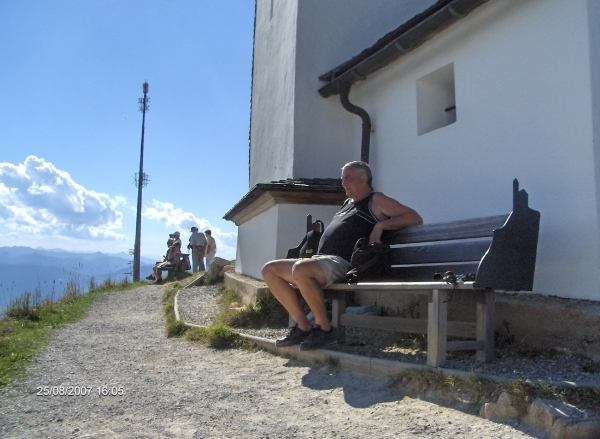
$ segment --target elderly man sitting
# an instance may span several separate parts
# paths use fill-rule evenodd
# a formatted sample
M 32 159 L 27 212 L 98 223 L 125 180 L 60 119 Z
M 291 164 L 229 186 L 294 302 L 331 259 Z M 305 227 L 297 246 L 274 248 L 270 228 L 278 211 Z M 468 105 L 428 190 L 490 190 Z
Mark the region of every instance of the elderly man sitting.
M 153 275 L 146 278 L 150 280 L 155 279 L 155 284 L 160 284 L 163 282 L 162 275 L 162 270 L 174 267 L 173 263 L 178 256 L 181 255 L 181 242 L 175 242 L 170 248 L 164 260 L 156 264 L 153 269 Z

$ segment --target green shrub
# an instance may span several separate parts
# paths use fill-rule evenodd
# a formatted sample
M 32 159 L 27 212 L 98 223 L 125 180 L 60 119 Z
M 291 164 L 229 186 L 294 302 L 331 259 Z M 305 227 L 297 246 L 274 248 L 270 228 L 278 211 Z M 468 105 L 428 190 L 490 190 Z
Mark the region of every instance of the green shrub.
M 218 349 L 223 349 L 239 347 L 244 345 L 245 341 L 241 338 L 239 336 L 234 329 L 224 324 L 217 324 L 209 327 L 193 328 L 185 332 L 185 338 L 190 341 L 198 342 L 206 346 Z
M 187 328 L 184 323 L 180 320 L 174 320 L 167 324 L 167 337 L 178 337 L 184 334 L 187 330 Z
M 232 327 L 241 328 L 287 327 L 288 321 L 288 313 L 272 294 L 270 291 L 258 299 L 255 303 L 240 309 L 232 309 L 229 307 L 232 302 L 240 300 L 235 292 L 223 288 L 219 290 L 221 307 L 221 311 L 216 318 L 216 321 Z
M 32 321 L 38 321 L 40 318 L 40 308 L 42 304 L 40 290 L 38 290 L 33 294 L 28 291 L 24 292 L 22 296 L 15 299 L 9 304 L 4 313 L 6 317 L 17 319 L 24 319 Z

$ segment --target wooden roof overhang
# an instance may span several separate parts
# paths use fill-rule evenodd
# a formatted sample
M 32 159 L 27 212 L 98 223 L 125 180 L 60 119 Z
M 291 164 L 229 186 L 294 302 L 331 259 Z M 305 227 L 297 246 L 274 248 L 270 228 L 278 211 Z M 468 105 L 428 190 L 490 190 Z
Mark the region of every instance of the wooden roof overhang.
M 255 186 L 230 210 L 222 218 L 233 222 L 238 226 L 248 221 L 263 212 L 278 204 L 337 205 L 341 205 L 346 198 L 345 191 L 341 185 L 341 179 L 303 179 L 293 180 L 274 181 L 269 183 L 260 183 Z
M 430 7 L 382 37 L 377 42 L 349 60 L 334 68 L 328 72 L 319 76 L 319 80 L 327 83 L 318 90 L 321 96 L 325 98 L 339 94 L 344 87 L 365 79 L 371 74 L 410 52 L 459 20 L 463 18 L 476 8 L 490 0 L 439 0 Z

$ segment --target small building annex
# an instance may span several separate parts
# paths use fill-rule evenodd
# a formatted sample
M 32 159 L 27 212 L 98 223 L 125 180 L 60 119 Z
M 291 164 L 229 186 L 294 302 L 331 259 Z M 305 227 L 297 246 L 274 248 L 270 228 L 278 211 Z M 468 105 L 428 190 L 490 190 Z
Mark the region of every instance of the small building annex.
M 529 205 L 541 213 L 534 293 L 600 301 L 600 2 L 592 0 L 326 0 L 256 0 L 251 124 L 249 192 L 224 216 L 238 225 L 237 272 L 259 279 L 262 265 L 268 260 L 285 257 L 287 249 L 296 245 L 302 238 L 307 213 L 327 224 L 345 197 L 339 182 L 340 170 L 345 163 L 367 157 L 374 173 L 374 187 L 419 211 L 426 223 L 500 214 L 510 211 L 512 182 L 515 177 L 529 194 Z

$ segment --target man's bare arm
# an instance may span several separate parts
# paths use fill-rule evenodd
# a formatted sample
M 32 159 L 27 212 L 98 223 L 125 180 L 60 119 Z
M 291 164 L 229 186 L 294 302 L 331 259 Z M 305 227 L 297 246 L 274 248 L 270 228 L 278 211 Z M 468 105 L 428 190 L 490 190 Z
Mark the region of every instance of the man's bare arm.
M 403 205 L 393 198 L 381 193 L 376 193 L 371 203 L 371 209 L 380 221 L 374 227 L 369 237 L 369 242 L 380 242 L 382 234 L 384 230 L 395 230 L 415 225 L 419 225 L 423 223 L 422 217 L 413 209 L 407 206 Z

